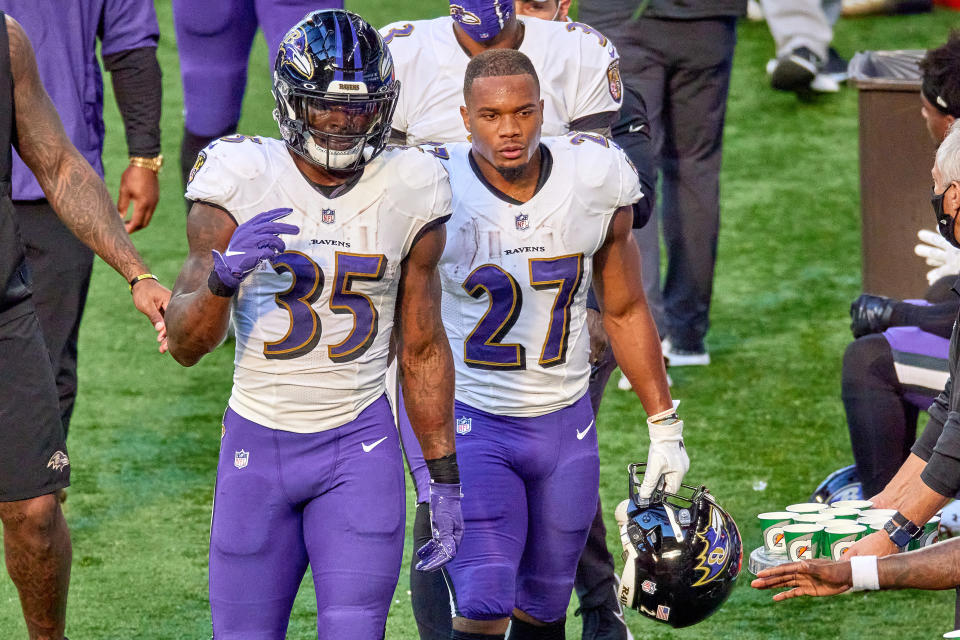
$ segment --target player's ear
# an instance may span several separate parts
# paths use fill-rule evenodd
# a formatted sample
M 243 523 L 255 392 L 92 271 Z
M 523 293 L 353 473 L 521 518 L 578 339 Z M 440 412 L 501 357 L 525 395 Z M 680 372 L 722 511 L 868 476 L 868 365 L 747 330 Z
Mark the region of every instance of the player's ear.
M 460 113 L 462 117 L 465 127 L 468 132 L 472 132 L 471 131 L 470 123 L 468 113 L 466 106 L 460 106 Z M 542 108 L 542 102 L 541 105 Z
M 569 15 L 569 11 L 572 1 L 573 0 L 559 0 L 559 8 L 558 19 L 561 21 L 565 21 Z

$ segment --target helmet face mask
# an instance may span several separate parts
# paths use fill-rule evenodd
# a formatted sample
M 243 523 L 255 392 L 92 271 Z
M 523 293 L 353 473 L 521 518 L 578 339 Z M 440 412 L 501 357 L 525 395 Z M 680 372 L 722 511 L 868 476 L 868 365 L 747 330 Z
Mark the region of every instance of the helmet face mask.
M 629 469 L 629 499 L 622 502 L 616 510 L 624 551 L 624 570 L 621 580 L 620 601 L 626 607 L 636 609 L 646 616 L 675 627 L 685 627 L 701 621 L 716 611 L 730 594 L 739 574 L 742 562 L 742 543 L 735 523 L 703 486 L 682 485 L 681 492 L 688 495 L 655 492 L 648 506 L 640 507 L 639 491 L 645 464 L 630 464 Z
M 392 59 L 378 32 L 353 13 L 342 10 L 314 11 L 289 31 L 280 48 L 274 67 L 273 93 L 276 101 L 274 113 L 282 137 L 290 149 L 308 162 L 334 173 L 351 173 L 357 171 L 383 151 L 390 134 L 390 125 L 401 85 L 394 76 Z

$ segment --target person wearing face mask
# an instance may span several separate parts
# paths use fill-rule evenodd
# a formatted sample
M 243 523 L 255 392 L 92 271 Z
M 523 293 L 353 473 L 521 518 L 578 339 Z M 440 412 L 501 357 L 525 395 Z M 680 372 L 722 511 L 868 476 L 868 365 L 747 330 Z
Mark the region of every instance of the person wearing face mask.
M 862 483 L 864 496 L 883 504 L 886 497 L 883 489 L 908 457 L 915 440 L 918 415 L 931 404 L 947 380 L 948 341 L 960 302 L 950 289 L 960 269 L 960 252 L 936 231 L 924 229 L 918 234 L 925 241 L 914 250 L 935 268 L 926 276 L 932 285 L 921 300 L 904 301 L 867 294 L 861 295 L 851 306 L 853 340 L 844 353 L 842 373 L 842 395 L 858 478 Z M 923 88 L 919 98 L 922 115 L 932 139 L 939 143 L 960 111 L 960 37 L 954 33 L 946 44 L 928 52 L 922 61 Z
M 948 361 L 950 375 L 943 389 L 928 410 L 930 419 L 924 432 L 912 447 L 910 455 L 881 493 L 883 505 L 898 510 L 884 528 L 862 539 L 849 549 L 848 555 L 883 556 L 897 551 L 918 535 L 917 531 L 960 490 L 960 388 L 953 383 L 960 361 L 960 324 L 955 324 L 951 334 Z M 931 199 L 938 230 L 950 245 L 960 248 L 956 218 L 960 212 L 960 126 L 953 122 L 937 152 L 932 174 L 934 185 Z M 960 296 L 960 277 L 951 288 Z

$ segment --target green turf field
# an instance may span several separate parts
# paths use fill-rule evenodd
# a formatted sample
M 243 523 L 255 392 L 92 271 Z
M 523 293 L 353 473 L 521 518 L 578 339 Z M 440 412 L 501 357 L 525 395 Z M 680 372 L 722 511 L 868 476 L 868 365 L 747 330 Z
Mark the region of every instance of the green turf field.
M 768 89 L 763 69 L 773 45 L 763 24 L 741 25 L 729 106 L 722 190 L 723 216 L 712 330 L 708 339 L 713 365 L 672 372 L 674 397 L 681 399 L 692 466 L 687 481 L 706 483 L 738 521 L 748 550 L 759 544 L 755 513 L 802 500 L 827 473 L 852 461 L 839 393 L 841 353 L 849 340 L 847 309 L 860 284 L 856 91 L 851 89 L 807 103 Z M 74 640 L 199 639 L 211 636 L 206 587 L 207 540 L 222 413 L 231 385 L 232 349 L 220 349 L 189 370 L 156 353 L 151 328 L 133 309 L 123 280 L 98 262 L 81 335 L 80 395 L 69 438 L 74 480 L 65 511 L 73 533 L 74 557 L 67 632 Z M 772 603 L 769 594 L 750 590 L 747 573 L 722 611 L 697 627 L 677 632 L 627 612 L 629 622 L 637 638 L 901 638 L 933 638 L 952 628 L 953 593 L 889 593 Z M 184 212 L 176 160 L 182 125 L 179 70 L 168 2 L 156 2 L 163 35 L 159 52 L 165 84 L 163 131 L 168 167 L 161 176 L 163 200 L 151 226 L 134 238 L 156 273 L 171 286 L 185 255 Z M 646 459 L 646 432 L 638 400 L 610 386 L 600 420 L 601 488 L 611 530 L 613 508 L 624 496 L 626 463 Z M 927 48 L 944 42 L 950 26 L 960 26 L 960 13 L 937 11 L 933 15 L 841 21 L 834 42 L 846 56 L 863 49 Z M 240 132 L 275 136 L 265 44 L 258 40 L 252 55 L 252 72 Z M 378 26 L 397 19 L 438 16 L 447 4 L 442 0 L 348 0 L 348 6 Z M 126 148 L 108 82 L 106 166 L 112 192 L 126 163 Z M 0 578 L 0 640 L 26 638 L 15 590 L 6 577 Z M 386 630 L 389 639 L 415 639 L 405 572 L 401 577 Z M 289 638 L 315 638 L 313 592 L 308 579 L 293 612 Z M 570 638 L 580 637 L 572 602 L 567 629 Z M 767 483 L 764 492 L 752 489 L 758 480 Z

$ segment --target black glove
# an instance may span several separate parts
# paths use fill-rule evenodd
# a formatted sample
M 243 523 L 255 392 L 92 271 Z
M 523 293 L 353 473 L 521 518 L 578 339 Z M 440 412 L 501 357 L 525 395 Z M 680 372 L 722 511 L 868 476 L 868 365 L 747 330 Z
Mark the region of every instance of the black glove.
M 889 328 L 895 304 L 899 301 L 887 297 L 862 294 L 850 306 L 851 328 L 854 338 L 858 338 L 869 334 L 881 332 Z

